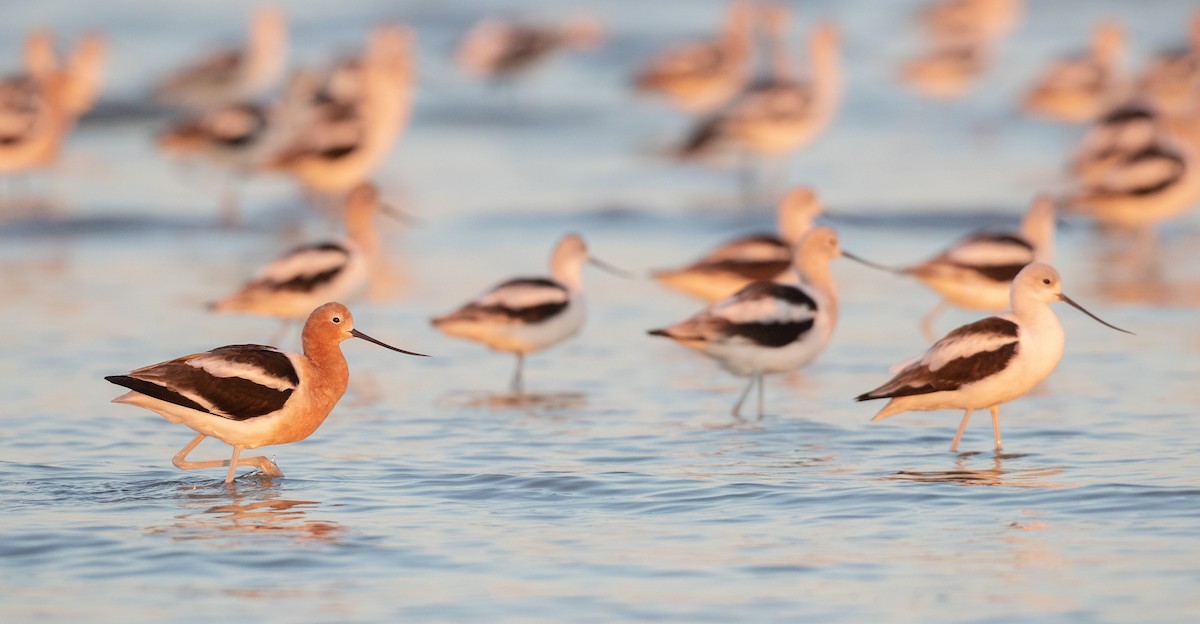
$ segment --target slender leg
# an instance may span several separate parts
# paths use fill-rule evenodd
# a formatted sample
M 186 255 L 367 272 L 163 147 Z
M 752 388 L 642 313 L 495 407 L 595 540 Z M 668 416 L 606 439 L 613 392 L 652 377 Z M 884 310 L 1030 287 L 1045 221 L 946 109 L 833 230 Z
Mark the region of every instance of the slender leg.
M 755 372 L 754 379 L 756 380 L 758 389 L 758 419 L 762 420 L 764 416 L 764 397 L 763 378 L 761 372 Z
M 950 449 L 951 452 L 957 452 L 959 444 L 973 410 L 971 409 L 966 409 L 962 420 L 958 428 L 951 446 Z
M 239 222 L 240 202 L 237 178 L 228 178 L 225 183 L 222 193 L 221 200 L 221 225 L 226 228 L 232 228 Z
M 740 414 L 740 410 L 743 404 L 757 380 L 756 376 L 751 376 L 749 382 L 739 397 L 732 410 L 732 415 L 736 418 L 741 418 Z
M 233 452 L 231 460 L 229 462 L 229 469 L 224 483 L 232 483 L 236 475 L 236 469 L 242 448 L 239 444 L 233 447 Z
M 510 386 L 512 391 L 519 394 L 523 392 L 523 369 L 525 354 L 523 353 L 517 353 L 516 356 L 517 360 L 516 367 Z
M 221 460 L 187 461 L 186 456 L 207 437 L 201 433 L 173 457 L 173 465 L 182 470 L 188 470 L 230 466 L 232 472 L 235 466 L 251 466 L 259 469 L 265 474 L 274 477 L 282 477 L 283 474 L 274 462 L 263 456 L 258 456 L 246 458 L 239 458 L 240 448 L 235 446 L 233 460 Z
M 999 405 L 993 405 L 991 408 L 995 448 L 996 451 L 1002 451 L 1002 444 L 999 426 Z
M 947 300 L 941 300 L 928 314 L 923 317 L 920 323 L 920 327 L 925 338 L 930 342 L 936 342 L 937 337 L 933 330 L 933 322 L 948 306 Z

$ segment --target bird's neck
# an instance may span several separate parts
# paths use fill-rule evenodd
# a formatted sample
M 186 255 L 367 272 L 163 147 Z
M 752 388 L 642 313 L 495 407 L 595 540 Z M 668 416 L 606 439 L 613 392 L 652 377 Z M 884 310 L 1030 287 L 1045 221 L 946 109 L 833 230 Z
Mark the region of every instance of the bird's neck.
M 824 306 L 829 313 L 830 323 L 836 323 L 839 311 L 839 301 L 837 289 L 830 268 L 830 260 L 823 258 L 807 258 L 797 264 L 796 271 L 802 284 L 806 286 L 816 294 L 820 304 Z
M 319 401 L 332 407 L 343 395 L 348 384 L 349 373 L 347 363 L 338 343 L 325 340 L 317 340 L 305 335 L 302 341 L 304 354 L 310 365 L 314 370 L 317 379 L 326 380 L 321 384 L 313 388 Z
M 582 260 L 572 258 L 572 259 L 555 262 L 551 268 L 551 273 L 554 280 L 565 286 L 570 290 L 574 292 L 578 292 L 582 290 Z

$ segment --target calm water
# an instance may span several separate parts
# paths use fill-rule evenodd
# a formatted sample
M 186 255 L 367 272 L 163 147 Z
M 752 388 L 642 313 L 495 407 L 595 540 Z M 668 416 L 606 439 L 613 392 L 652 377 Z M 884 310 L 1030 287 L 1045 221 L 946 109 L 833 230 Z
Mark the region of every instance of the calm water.
M 504 394 L 512 358 L 436 335 L 426 322 L 507 275 L 543 272 L 551 244 L 565 230 L 584 232 L 597 256 L 636 270 L 678 263 L 731 234 L 771 227 L 770 215 L 738 212 L 729 172 L 664 163 L 654 155 L 685 127 L 678 117 L 621 89 L 634 62 L 666 37 L 705 30 L 720 6 L 710 2 L 612 2 L 595 10 L 614 25 L 613 44 L 598 54 L 561 59 L 512 91 L 481 88 L 448 72 L 445 51 L 476 14 L 473 3 L 369 3 L 341 12 L 316 1 L 295 5 L 297 56 L 308 61 L 351 46 L 372 18 L 407 17 L 420 29 L 423 81 L 415 122 L 379 178 L 388 195 L 424 219 L 422 227 L 387 226 L 392 268 L 369 298 L 354 305 L 358 327 L 381 339 L 437 357 L 407 359 L 358 341 L 343 345 L 353 372 L 348 394 L 319 432 L 302 443 L 267 449 L 287 478 L 244 477 L 227 489 L 221 470 L 180 473 L 169 461 L 192 433 L 147 412 L 107 403 L 121 391 L 101 377 L 222 344 L 267 341 L 275 322 L 206 314 L 202 304 L 235 286 L 258 264 L 297 242 L 329 233 L 328 220 L 303 205 L 286 181 L 261 181 L 247 189 L 245 227 L 231 231 L 216 227 L 216 179 L 202 170 L 182 170 L 154 154 L 149 138 L 161 122 L 124 114 L 150 80 L 206 41 L 236 36 L 242 8 L 235 2 L 176 5 L 127 0 L 93 12 L 69 2 L 31 4 L 0 27 L 7 59 L 29 25 L 104 26 L 116 40 L 106 107 L 74 135 L 60 172 L 15 187 L 50 204 L 33 211 L 11 206 L 0 228 L 0 306 L 6 326 L 0 369 L 0 621 L 151 621 L 764 621 L 1194 621 L 1200 612 L 1200 420 L 1195 417 L 1200 369 L 1200 220 L 1194 214 L 1164 227 L 1157 240 L 1142 245 L 1068 222 L 1059 235 L 1059 264 L 1070 296 L 1138 336 L 1118 335 L 1061 305 L 1069 346 L 1060 368 L 1044 385 L 1001 411 L 1007 454 L 993 454 L 987 414 L 976 417 L 958 456 L 947 451 L 958 413 L 918 413 L 868 425 L 877 406 L 849 400 L 886 379 L 888 366 L 924 348 L 915 324 L 936 299 L 915 284 L 848 263 L 836 264 L 844 314 L 829 350 L 805 371 L 768 380 L 766 419 L 734 422 L 726 413 L 742 384 L 700 356 L 643 334 L 698 307 L 649 283 L 588 274 L 590 322 L 579 338 L 529 361 L 525 401 Z M 912 3 L 816 2 L 800 7 L 799 24 L 834 15 L 845 25 L 850 79 L 848 101 L 834 128 L 795 161 L 789 179 L 814 184 L 826 199 L 847 249 L 886 263 L 914 262 L 971 228 L 1013 225 L 1034 191 L 1060 186 L 1058 168 L 1071 131 L 1019 119 L 1008 104 L 1042 57 L 1076 47 L 1098 15 L 1128 19 L 1136 57 L 1181 37 L 1190 2 L 1031 2 L 1031 13 L 977 93 L 957 105 L 932 104 L 898 89 L 888 78 L 900 57 L 917 47 L 902 20 Z M 226 457 L 228 447 L 209 441 L 195 457 Z M 951 312 L 938 325 L 943 332 L 973 316 Z M 495 9 L 537 14 L 534 4 L 509 4 Z

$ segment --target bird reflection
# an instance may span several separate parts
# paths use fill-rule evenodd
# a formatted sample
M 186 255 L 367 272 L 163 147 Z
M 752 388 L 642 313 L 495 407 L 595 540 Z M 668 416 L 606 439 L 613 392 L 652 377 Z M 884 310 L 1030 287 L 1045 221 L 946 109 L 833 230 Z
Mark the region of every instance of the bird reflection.
M 293 500 L 280 498 L 278 490 L 270 488 L 270 478 L 263 478 L 264 487 L 216 487 L 199 490 L 182 487 L 181 506 L 185 508 L 196 507 L 199 511 L 188 511 L 177 516 L 171 525 L 163 527 L 150 527 L 147 532 L 154 534 L 165 534 L 178 541 L 221 539 L 253 534 L 268 534 L 303 540 L 337 542 L 344 529 L 336 522 L 311 518 L 308 514 L 321 504 L 316 501 Z M 243 477 L 243 485 L 252 485 L 252 478 L 248 481 Z
M 494 410 L 526 410 L 532 412 L 543 412 L 582 409 L 587 406 L 587 395 L 582 392 L 560 392 L 538 393 L 522 392 L 488 393 L 475 392 L 461 394 L 448 400 L 453 406 L 467 408 L 484 408 Z
M 1188 276 L 1186 271 L 1178 276 L 1172 273 L 1178 269 L 1195 266 L 1197 246 L 1200 236 L 1194 235 L 1164 239 L 1150 229 L 1126 230 L 1103 229 L 1099 231 L 1096 243 L 1088 247 L 1094 254 L 1094 265 L 1099 269 L 1091 272 L 1095 280 L 1093 288 L 1098 297 L 1114 302 L 1191 307 L 1200 307 L 1200 280 Z
M 981 453 L 969 452 L 956 455 L 954 469 L 942 471 L 901 471 L 889 477 L 894 480 L 933 483 L 951 483 L 968 486 L 992 486 L 1061 488 L 1065 485 L 1044 480 L 1064 472 L 1061 467 L 1034 468 L 1019 470 L 1006 470 L 1003 465 L 1004 461 L 1026 457 L 1026 454 L 1010 454 L 996 453 L 992 455 L 992 466 L 988 468 L 968 468 L 969 461 Z

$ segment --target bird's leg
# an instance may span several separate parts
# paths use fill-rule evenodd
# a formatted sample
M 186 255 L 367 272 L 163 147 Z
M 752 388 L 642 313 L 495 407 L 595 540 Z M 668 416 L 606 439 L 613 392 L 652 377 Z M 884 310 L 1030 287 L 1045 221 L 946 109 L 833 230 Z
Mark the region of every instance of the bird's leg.
M 959 444 L 973 410 L 971 409 L 966 409 L 962 420 L 958 428 L 951 446 L 950 449 L 951 452 L 957 452 Z
M 740 410 L 743 404 L 756 382 L 756 377 L 752 375 L 748 384 L 739 397 L 732 410 L 732 416 L 741 419 Z
M 238 182 L 237 178 L 231 176 L 227 177 L 221 195 L 221 225 L 226 228 L 231 228 L 237 225 L 239 220 L 240 204 Z
M 999 404 L 991 406 L 991 411 L 994 437 L 995 451 L 1000 452 L 1002 449 L 1002 444 L 999 426 Z
M 758 419 L 762 420 L 764 416 L 764 397 L 763 380 L 761 371 L 755 372 L 754 379 L 756 380 L 758 389 Z
M 224 483 L 232 483 L 236 475 L 236 469 L 242 448 L 240 445 L 234 445 L 232 457 L 229 462 L 229 469 Z
M 188 470 L 230 466 L 230 474 L 227 478 L 226 483 L 231 481 L 234 467 L 239 465 L 256 467 L 264 473 L 273 477 L 283 477 L 282 473 L 272 461 L 263 456 L 259 456 L 239 459 L 240 447 L 235 447 L 234 455 L 232 460 L 221 460 L 187 461 L 186 456 L 208 436 L 200 434 L 173 457 L 173 465 L 182 470 Z
M 523 393 L 523 369 L 525 354 L 523 353 L 517 353 L 516 356 L 517 360 L 513 378 L 512 379 L 510 385 L 511 391 L 518 394 Z
M 739 184 L 741 198 L 742 208 L 747 211 L 751 210 L 755 207 L 757 186 L 755 161 L 754 157 L 749 150 L 742 150 L 740 159 Z
M 943 299 L 927 314 L 923 317 L 920 323 L 921 330 L 926 339 L 931 343 L 936 342 L 937 337 L 933 330 L 933 322 L 948 306 L 947 301 Z

